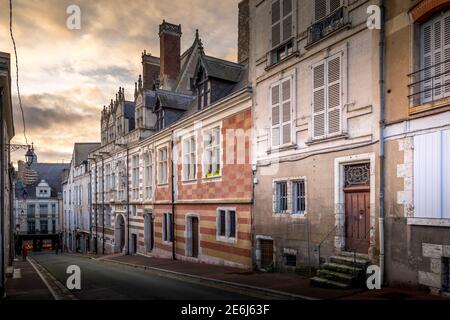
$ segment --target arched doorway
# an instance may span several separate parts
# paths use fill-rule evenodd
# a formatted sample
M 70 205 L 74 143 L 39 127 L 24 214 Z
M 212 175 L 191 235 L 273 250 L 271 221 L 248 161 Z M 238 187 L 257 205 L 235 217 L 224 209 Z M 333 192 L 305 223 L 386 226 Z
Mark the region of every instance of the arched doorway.
M 153 249 L 154 245 L 154 220 L 152 214 L 145 214 L 144 217 L 144 233 L 145 251 L 150 253 Z
M 125 244 L 126 242 L 125 221 L 123 215 L 119 214 L 116 219 L 115 224 L 115 251 L 119 253 L 124 251 Z

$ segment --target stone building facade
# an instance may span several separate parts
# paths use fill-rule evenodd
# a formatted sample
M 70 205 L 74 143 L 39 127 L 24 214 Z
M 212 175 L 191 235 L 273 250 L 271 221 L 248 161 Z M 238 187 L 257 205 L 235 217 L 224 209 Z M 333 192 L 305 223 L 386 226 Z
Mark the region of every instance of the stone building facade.
M 0 145 L 0 232 L 0 298 L 3 298 L 5 292 L 6 268 L 12 265 L 12 260 L 14 257 L 14 245 L 13 232 L 14 228 L 13 209 L 13 178 L 14 170 L 11 164 L 10 155 L 11 150 L 9 146 L 11 139 L 15 136 L 13 115 L 11 99 L 11 85 L 10 56 L 8 53 L 0 52 Z
M 450 157 L 450 5 L 448 1 L 432 0 L 395 2 L 386 1 L 386 114 L 385 118 L 386 196 L 385 206 L 386 216 L 386 279 L 388 284 L 419 285 L 431 288 L 436 293 L 450 292 Z
M 91 182 L 91 174 L 88 162 L 88 156 L 91 151 L 100 147 L 100 143 L 75 143 L 71 161 L 70 168 L 67 173 L 67 177 L 63 182 L 63 222 L 64 244 L 67 249 L 74 252 L 80 252 L 85 253 L 91 250 L 92 235 Z
M 93 234 L 99 252 L 120 252 L 181 259 L 251 268 L 251 206 L 252 190 L 251 147 L 251 91 L 247 85 L 248 68 L 246 64 L 235 63 L 207 56 L 197 30 L 193 44 L 181 54 L 181 26 L 163 21 L 159 28 L 160 46 L 160 59 L 144 52 L 142 56 L 143 74 L 136 83 L 133 102 L 126 101 L 124 89 L 120 89 L 114 101 L 102 112 L 102 145 L 90 154 L 90 167 L 92 172 L 93 216 Z

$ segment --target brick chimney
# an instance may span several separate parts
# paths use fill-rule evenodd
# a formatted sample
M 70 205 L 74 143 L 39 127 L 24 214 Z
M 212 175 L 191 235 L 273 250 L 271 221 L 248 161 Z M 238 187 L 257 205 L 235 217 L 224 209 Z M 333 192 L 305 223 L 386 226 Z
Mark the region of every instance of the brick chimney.
M 160 74 L 160 59 L 151 55 L 144 50 L 142 54 L 143 79 L 143 89 L 148 90 L 155 90 L 154 85 L 159 78 Z
M 170 90 L 178 77 L 180 70 L 181 39 L 181 25 L 174 25 L 163 20 L 163 23 L 159 25 L 160 47 L 160 86 L 164 89 Z
M 239 2 L 238 7 L 239 11 L 238 12 L 238 63 L 244 64 L 248 63 L 249 55 L 250 28 L 249 25 L 249 0 L 243 0 Z

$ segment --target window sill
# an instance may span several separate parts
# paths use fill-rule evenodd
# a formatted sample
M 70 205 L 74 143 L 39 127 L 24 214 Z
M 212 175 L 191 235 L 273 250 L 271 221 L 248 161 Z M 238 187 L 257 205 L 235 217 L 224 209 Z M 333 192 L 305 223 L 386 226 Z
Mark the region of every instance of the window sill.
M 299 57 L 300 55 L 300 50 L 299 52 L 298 50 L 293 52 L 284 58 L 279 61 L 275 63 L 272 63 L 265 68 L 265 71 L 270 71 L 270 70 L 275 68 L 285 62 L 290 60 L 295 57 Z
M 216 236 L 216 241 L 221 242 L 222 242 L 230 244 L 237 244 L 237 238 L 232 238 L 221 236 Z
M 190 185 L 195 184 L 197 183 L 197 179 L 187 179 L 189 180 L 184 180 L 182 181 L 182 185 Z
M 282 146 L 277 148 L 269 149 L 267 152 L 269 155 L 273 153 L 283 152 L 284 151 L 293 150 L 298 148 L 298 145 L 296 144 L 290 144 L 288 145 Z
M 428 218 L 407 218 L 407 225 L 425 226 L 436 227 L 450 227 L 450 219 L 446 219 Z
M 306 219 L 307 215 L 305 211 L 305 213 L 292 213 L 289 211 L 287 211 L 283 213 L 275 212 L 273 212 L 272 215 L 274 217 L 286 218 L 301 219 Z
M 217 175 L 219 176 L 204 177 L 201 179 L 205 182 L 212 182 L 221 181 L 222 177 L 221 175 Z
M 429 111 L 450 106 L 450 97 L 446 97 L 448 98 L 445 98 L 430 102 L 421 104 L 414 106 L 410 107 L 409 110 L 410 115 L 414 115 L 418 113 Z
M 158 187 L 166 187 L 170 184 L 166 183 L 160 183 L 162 184 L 157 184 Z
M 333 141 L 343 139 L 348 139 L 349 137 L 350 136 L 346 133 L 342 133 L 342 134 L 335 135 L 323 138 L 316 139 L 312 139 L 304 143 L 307 145 L 312 145 L 330 141 Z

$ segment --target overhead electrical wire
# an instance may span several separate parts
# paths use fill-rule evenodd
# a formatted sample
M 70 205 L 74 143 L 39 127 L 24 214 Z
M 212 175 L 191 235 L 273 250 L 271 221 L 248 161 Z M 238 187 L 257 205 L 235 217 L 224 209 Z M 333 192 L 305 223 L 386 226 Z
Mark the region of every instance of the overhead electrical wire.
M 12 0 L 9 0 L 10 22 L 9 27 L 10 25 L 10 35 L 12 40 L 14 51 L 15 56 L 16 76 L 16 83 L 18 99 L 19 104 L 21 112 L 22 119 L 23 125 L 23 133 L 25 140 L 25 142 L 28 146 L 28 141 L 26 133 L 26 126 L 24 112 L 20 93 L 19 80 L 19 72 L 18 61 L 17 50 L 15 41 L 13 33 L 12 22 L 13 11 L 12 4 Z

